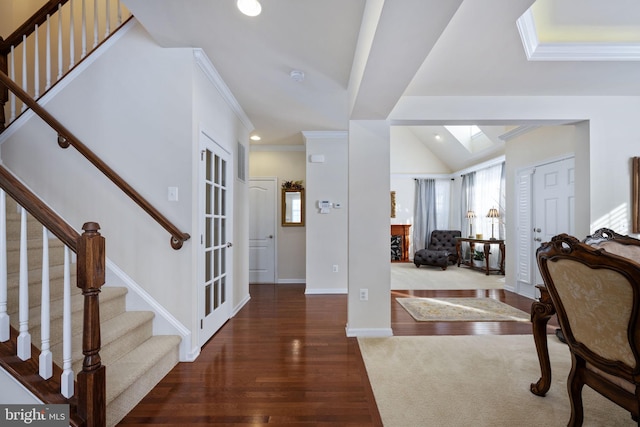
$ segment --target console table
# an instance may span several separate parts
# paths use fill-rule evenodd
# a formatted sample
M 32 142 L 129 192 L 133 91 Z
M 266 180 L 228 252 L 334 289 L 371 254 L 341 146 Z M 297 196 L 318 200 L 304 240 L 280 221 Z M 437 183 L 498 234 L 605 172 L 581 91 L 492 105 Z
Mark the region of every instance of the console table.
M 410 230 L 411 224 L 393 224 L 390 229 L 392 238 L 394 236 L 401 236 L 401 251 L 400 258 L 392 261 L 405 262 L 409 261 Z
M 460 237 L 456 237 L 456 249 L 458 257 L 458 262 L 457 264 L 459 267 L 461 263 L 471 268 L 483 270 L 488 275 L 493 271 L 504 275 L 505 247 L 504 240 L 498 239 L 480 239 Z M 491 244 L 499 246 L 500 256 L 500 261 L 499 268 L 490 268 L 489 263 L 489 257 Z M 483 244 L 484 259 L 485 263 L 484 267 L 476 267 L 473 263 L 473 255 L 475 250 L 475 246 L 480 244 Z M 471 255 L 469 260 L 463 260 L 462 255 L 462 242 L 468 243 L 470 248 Z

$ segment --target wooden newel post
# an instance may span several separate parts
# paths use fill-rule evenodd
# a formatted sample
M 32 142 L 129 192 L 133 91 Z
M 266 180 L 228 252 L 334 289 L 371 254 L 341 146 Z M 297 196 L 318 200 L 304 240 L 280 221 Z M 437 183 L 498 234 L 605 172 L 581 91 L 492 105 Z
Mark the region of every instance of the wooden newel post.
M 4 130 L 6 125 L 5 111 L 5 105 L 8 101 L 8 88 L 1 83 L 0 84 L 0 131 Z M 3 72 L 4 74 L 8 74 L 8 55 L 4 52 L 0 50 L 0 72 Z M 0 36 L 0 47 L 3 47 L 4 41 Z
M 78 259 L 77 264 L 77 286 L 82 289 L 84 300 L 83 352 L 84 356 L 83 367 L 77 378 L 78 388 L 78 414 L 85 419 L 88 426 L 105 426 L 106 418 L 105 368 L 101 363 L 99 352 L 101 345 L 99 305 L 99 297 L 100 289 L 105 282 L 105 239 L 99 234 L 99 224 L 92 222 L 88 222 L 83 225 L 84 232 L 78 241 L 77 250 Z

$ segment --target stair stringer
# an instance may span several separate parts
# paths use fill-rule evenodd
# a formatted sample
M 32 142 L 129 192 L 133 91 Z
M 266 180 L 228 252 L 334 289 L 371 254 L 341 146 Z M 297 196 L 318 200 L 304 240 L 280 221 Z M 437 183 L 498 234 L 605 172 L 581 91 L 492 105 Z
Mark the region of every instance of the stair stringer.
M 153 324 L 153 335 L 177 335 L 182 338 L 179 351 L 179 360 L 182 362 L 192 362 L 200 355 L 200 346 L 193 346 L 192 332 L 187 328 L 147 292 L 113 262 L 107 258 L 105 286 L 126 287 L 128 290 L 126 297 L 126 311 L 150 311 L 154 313 Z

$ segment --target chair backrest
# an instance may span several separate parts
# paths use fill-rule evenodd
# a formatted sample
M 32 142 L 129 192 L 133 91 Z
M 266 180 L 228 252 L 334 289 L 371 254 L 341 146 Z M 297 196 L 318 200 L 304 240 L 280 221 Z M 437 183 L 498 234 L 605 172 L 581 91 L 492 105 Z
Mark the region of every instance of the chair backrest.
M 461 230 L 432 230 L 429 242 L 428 249 L 437 250 L 455 250 L 456 242 L 456 237 L 461 237 Z
M 545 284 L 553 301 L 564 336 L 572 352 L 578 355 L 602 371 L 632 381 L 632 377 L 640 372 L 638 339 L 640 315 L 640 264 L 633 261 L 581 242 L 574 237 L 564 234 L 553 237 L 551 242 L 544 243 L 537 251 L 537 261 Z
M 597 230 L 594 234 L 586 237 L 584 243 L 596 248 L 601 248 L 609 252 L 632 260 L 636 262 L 640 263 L 640 240 L 624 235 L 619 234 L 608 228 L 602 228 Z

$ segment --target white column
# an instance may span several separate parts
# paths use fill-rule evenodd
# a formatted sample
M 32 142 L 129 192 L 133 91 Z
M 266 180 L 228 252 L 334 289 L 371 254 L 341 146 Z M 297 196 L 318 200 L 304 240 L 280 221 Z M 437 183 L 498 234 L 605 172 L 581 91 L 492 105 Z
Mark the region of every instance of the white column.
M 390 133 L 389 122 L 380 120 L 350 121 L 349 134 L 349 259 L 349 284 L 347 336 L 385 336 L 392 335 L 390 313 L 390 144 Z M 368 299 L 364 302 L 360 298 L 360 289 L 367 289 Z

